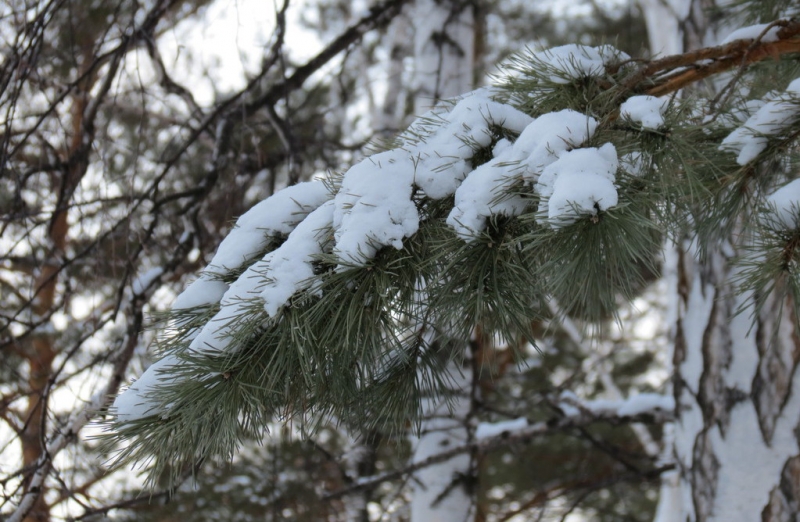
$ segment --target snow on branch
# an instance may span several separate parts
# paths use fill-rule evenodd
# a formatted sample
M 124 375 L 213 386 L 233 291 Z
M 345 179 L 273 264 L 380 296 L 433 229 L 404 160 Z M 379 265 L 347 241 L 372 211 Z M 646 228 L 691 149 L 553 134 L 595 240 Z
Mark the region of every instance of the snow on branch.
M 768 101 L 751 116 L 738 128 L 729 134 L 723 141 L 720 148 L 737 154 L 737 161 L 739 165 L 746 165 L 752 161 L 767 148 L 770 138 L 780 135 L 800 119 L 800 78 L 790 83 L 785 92 Z
M 256 429 L 280 407 L 293 416 L 295 407 L 345 413 L 363 393 L 397 394 L 376 401 L 371 415 L 380 416 L 386 403 L 397 409 L 386 418 L 412 418 L 420 404 L 398 399 L 400 387 L 412 398 L 437 386 L 436 378 L 408 384 L 406 368 L 427 364 L 409 333 L 418 315 L 428 305 L 454 307 L 430 313 L 438 318 L 525 314 L 528 321 L 531 303 L 553 295 L 566 305 L 565 313 L 598 318 L 632 295 L 670 223 L 664 209 L 681 211 L 693 188 L 677 187 L 676 164 L 698 169 L 726 154 L 719 151 L 720 137 L 667 128 L 669 103 L 653 96 L 637 96 L 653 86 L 677 86 L 690 63 L 713 56 L 743 58 L 736 41 L 723 47 L 623 68 L 617 61 L 623 56 L 607 47 L 568 46 L 534 55 L 525 80 L 495 89 L 481 89 L 439 107 L 414 122 L 391 149 L 364 159 L 342 174 L 282 191 L 243 215 L 202 276 L 173 305 L 175 319 L 203 305 L 210 318 L 197 311 L 198 323 L 115 402 L 117 420 L 122 423 L 160 416 L 162 434 L 182 422 L 172 404 L 189 407 L 182 433 L 192 433 L 193 423 L 206 417 L 206 402 L 236 421 L 236 407 L 245 403 L 242 424 Z M 667 396 L 643 395 L 623 401 L 581 402 L 565 397 L 560 401 L 565 423 L 669 414 L 675 407 Z M 462 285 L 454 290 L 422 287 L 474 280 L 452 273 L 476 260 L 497 243 L 477 241 L 498 231 L 505 218 L 523 230 L 498 247 L 514 254 L 519 270 L 496 270 L 495 256 L 486 255 L 475 286 Z M 688 162 L 672 146 L 700 135 L 703 156 Z M 549 97 L 547 105 L 537 105 L 540 86 L 568 85 L 575 99 Z M 262 371 L 255 386 L 222 367 L 235 359 L 237 366 Z M 501 428 L 527 437 L 551 426 L 518 422 Z M 240 435 L 232 428 L 220 436 L 222 452 L 230 452 Z M 189 442 L 172 446 L 185 452 L 172 460 L 199 458 Z M 375 366 L 386 365 L 395 349 L 398 372 L 382 372 Z M 195 377 L 190 397 L 180 395 L 182 380 Z M 126 435 L 145 433 L 145 422 L 134 423 Z M 492 441 L 499 427 L 485 426 L 482 433 Z M 777 31 L 779 44 L 793 25 Z M 440 332 L 454 330 L 450 325 L 441 325 Z M 262 367 L 249 365 L 261 356 Z M 510 287 L 520 296 L 500 292 Z M 734 136 L 725 146 L 741 143 Z M 531 291 L 516 292 L 522 284 Z

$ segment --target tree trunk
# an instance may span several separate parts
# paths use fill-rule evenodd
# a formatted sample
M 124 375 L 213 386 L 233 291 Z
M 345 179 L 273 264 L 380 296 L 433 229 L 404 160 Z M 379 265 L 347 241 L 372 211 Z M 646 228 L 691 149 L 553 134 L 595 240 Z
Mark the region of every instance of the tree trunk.
M 414 67 L 413 92 L 415 115 L 421 115 L 440 100 L 466 93 L 475 87 L 476 55 L 476 29 L 477 25 L 475 3 L 459 0 L 417 0 L 411 7 L 411 19 L 414 24 Z M 435 520 L 442 522 L 464 522 L 470 518 L 474 501 L 468 488 L 473 473 L 471 455 L 460 455 L 439 464 L 424 468 L 415 474 L 411 507 L 411 521 L 418 522 Z M 458 368 L 452 363 L 448 372 L 452 378 L 452 394 L 446 399 L 424 401 L 423 406 L 426 414 L 419 439 L 415 441 L 412 461 L 418 462 L 449 448 L 467 442 L 471 436 L 468 419 L 472 410 L 472 391 L 473 381 L 471 368 Z
M 440 100 L 462 94 L 474 88 L 476 66 L 476 29 L 479 22 L 476 18 L 474 3 L 461 0 L 417 0 L 412 7 L 412 19 L 415 24 L 414 49 L 414 65 L 415 69 L 413 85 L 415 95 L 414 114 L 421 115 Z
M 791 520 L 797 508 L 800 473 L 796 432 L 800 418 L 800 374 L 796 371 L 800 355 L 800 341 L 794 320 L 794 303 L 770 297 L 753 322 L 749 313 L 735 313 L 752 295 L 735 296 L 730 282 L 733 272 L 724 253 L 718 249 L 703 264 L 696 260 L 693 249 L 677 255 L 678 314 L 675 326 L 674 389 L 678 413 L 674 436 L 673 457 L 677 465 L 682 502 L 674 520 L 761 520 L 768 522 Z
M 751 316 L 754 307 L 737 314 L 741 307 L 752 303 L 755 295 L 737 295 L 731 282 L 736 273 L 730 262 L 738 240 L 732 238 L 730 244 L 706 245 L 706 256 L 700 261 L 697 244 L 688 242 L 670 251 L 664 272 L 675 288 L 673 307 L 674 315 L 673 389 L 677 408 L 675 425 L 667 427 L 667 457 L 675 462 L 677 470 L 664 477 L 656 520 L 660 522 L 759 520 L 764 522 L 793 521 L 800 505 L 800 460 L 797 436 L 800 419 L 800 375 L 796 368 L 800 357 L 800 338 L 794 318 L 795 303 L 770 296 L 757 316 Z M 728 31 L 712 25 L 708 17 L 713 4 L 712 0 L 642 0 L 654 53 L 674 53 L 714 43 Z

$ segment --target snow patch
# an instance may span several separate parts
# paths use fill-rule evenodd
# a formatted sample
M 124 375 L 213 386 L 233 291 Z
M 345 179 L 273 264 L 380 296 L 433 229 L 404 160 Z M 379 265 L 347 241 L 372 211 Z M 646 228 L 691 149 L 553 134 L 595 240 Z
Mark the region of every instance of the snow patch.
M 164 273 L 164 269 L 161 267 L 156 267 L 149 270 L 135 279 L 132 283 L 131 287 L 134 295 L 142 295 L 151 284 Z
M 780 135 L 800 118 L 800 77 L 791 82 L 784 93 L 760 107 L 744 124 L 729 134 L 722 142 L 719 149 L 737 153 L 737 164 L 745 165 L 752 161 L 767 148 L 769 138 Z
M 113 404 L 112 409 L 116 414 L 119 421 L 126 422 L 136 420 L 159 413 L 158 409 L 160 404 L 149 392 L 157 386 L 168 384 L 174 382 L 175 378 L 171 371 L 178 365 L 178 359 L 173 355 L 168 355 L 150 366 L 127 390 L 117 396 Z
M 722 45 L 738 40 L 746 39 L 751 40 L 761 37 L 760 41 L 766 43 L 778 41 L 778 32 L 781 28 L 781 26 L 776 25 L 772 27 L 765 33 L 765 31 L 770 24 L 758 24 L 740 28 L 735 30 L 722 40 Z
M 643 96 L 634 96 L 625 101 L 620 107 L 620 116 L 641 125 L 643 129 L 650 130 L 656 130 L 664 125 L 664 115 L 669 104 L 669 99 L 645 95 Z
M 517 418 L 517 419 L 493 423 L 487 423 L 483 422 L 478 424 L 475 433 L 475 438 L 480 441 L 489 438 L 495 437 L 504 433 L 511 433 L 522 430 L 528 427 L 529 424 L 526 418 Z
M 597 121 L 586 115 L 570 110 L 563 110 L 558 112 L 545 114 L 528 124 L 513 144 L 503 139 L 495 146 L 493 159 L 475 169 L 456 191 L 454 207 L 449 214 L 447 222 L 464 241 L 474 240 L 485 228 L 487 218 L 494 215 L 518 216 L 527 208 L 528 200 L 508 190 L 517 181 L 535 182 L 544 168 L 559 160 L 559 155 L 588 141 L 597 129 Z
M 574 44 L 570 44 L 532 53 L 532 59 L 544 65 L 551 73 L 548 79 L 552 82 L 558 84 L 568 84 L 575 80 L 587 77 L 597 77 L 605 75 L 606 64 L 622 62 L 631 58 L 627 54 L 609 45 L 594 47 Z
M 644 393 L 632 396 L 623 400 L 599 399 L 584 401 L 579 399 L 572 392 L 561 393 L 560 400 L 558 405 L 567 416 L 576 416 L 585 411 L 598 416 L 632 417 L 643 414 L 661 412 L 670 412 L 675 410 L 675 397 L 653 393 Z
M 540 207 L 541 214 L 548 218 L 539 220 L 547 223 L 553 228 L 559 228 L 573 223 L 583 216 L 597 215 L 598 211 L 604 211 L 618 204 L 618 195 L 614 184 L 618 161 L 615 147 L 609 142 L 598 148 L 585 148 L 568 151 L 560 155 L 558 160 L 546 167 L 542 173 L 535 187 L 536 192 L 543 198 Z
M 800 179 L 795 179 L 774 192 L 767 197 L 768 211 L 771 218 L 770 222 L 775 223 L 784 227 L 788 230 L 793 230 L 800 227 Z
M 309 213 L 320 206 L 331 197 L 328 187 L 321 181 L 311 181 L 284 188 L 265 200 L 255 205 L 238 219 L 235 226 L 221 243 L 206 271 L 213 274 L 226 274 L 229 270 L 238 268 L 245 262 L 264 249 L 272 237 L 288 235 Z
M 220 301 L 221 307 L 215 316 L 207 322 L 188 347 L 195 352 L 216 353 L 225 351 L 235 342 L 237 329 L 241 326 L 240 321 L 249 317 L 253 303 L 260 303 L 270 317 L 274 317 L 295 293 L 310 287 L 314 280 L 313 263 L 316 256 L 322 253 L 327 242 L 334 209 L 334 201 L 327 201 L 303 220 L 280 247 L 249 267 L 230 287 Z
M 228 289 L 228 285 L 220 280 L 220 276 L 227 274 L 230 270 L 239 268 L 242 264 L 261 252 L 267 245 L 271 238 L 288 235 L 309 213 L 331 198 L 331 194 L 325 184 L 319 181 L 298 184 L 285 188 L 257 204 L 240 217 L 233 228 L 219 246 L 215 255 L 200 277 L 182 292 L 171 306 L 174 310 L 217 304 Z

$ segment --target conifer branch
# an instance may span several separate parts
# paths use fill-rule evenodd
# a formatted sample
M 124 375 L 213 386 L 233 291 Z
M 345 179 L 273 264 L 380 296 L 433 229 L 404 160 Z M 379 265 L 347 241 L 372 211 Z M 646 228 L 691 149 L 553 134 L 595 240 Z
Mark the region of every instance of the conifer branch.
M 641 92 L 654 96 L 661 96 L 675 92 L 689 85 L 714 75 L 739 67 L 745 67 L 770 58 L 777 60 L 788 54 L 800 53 L 800 21 L 775 22 L 782 28 L 777 32 L 778 41 L 768 42 L 747 39 L 737 40 L 724 45 L 696 50 L 651 61 L 623 83 L 626 89 L 633 92 Z

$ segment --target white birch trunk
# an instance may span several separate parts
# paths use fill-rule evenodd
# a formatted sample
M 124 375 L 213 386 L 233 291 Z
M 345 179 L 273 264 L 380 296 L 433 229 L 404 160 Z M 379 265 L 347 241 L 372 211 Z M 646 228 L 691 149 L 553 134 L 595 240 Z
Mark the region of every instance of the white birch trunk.
M 416 115 L 423 114 L 439 100 L 456 96 L 469 91 L 474 87 L 475 61 L 475 44 L 476 24 L 474 8 L 471 3 L 458 0 L 416 0 L 412 9 L 412 19 L 415 25 L 414 48 L 414 74 L 413 87 L 415 95 L 414 111 Z
M 800 503 L 800 449 L 797 438 L 800 431 L 800 338 L 793 322 L 794 303 L 770 299 L 756 318 L 736 311 L 753 295 L 737 296 L 730 282 L 734 275 L 730 262 L 734 249 L 732 245 L 707 246 L 707 259 L 698 261 L 696 244 L 672 250 L 665 271 L 675 287 L 674 317 L 673 390 L 677 404 L 676 422 L 666 430 L 670 444 L 667 457 L 675 462 L 677 470 L 664 476 L 656 522 L 754 521 L 771 522 L 796 521 Z M 711 27 L 707 16 L 713 0 L 640 0 L 645 11 L 653 52 L 673 53 L 712 44 L 727 30 Z
M 380 107 L 373 114 L 373 130 L 380 136 L 390 139 L 398 134 L 400 130 L 408 126 L 411 122 L 406 120 L 412 115 L 406 114 L 406 107 L 409 94 L 405 62 L 411 55 L 411 44 L 413 40 L 413 29 L 412 22 L 409 17 L 409 11 L 408 7 L 395 19 L 390 27 L 386 38 L 389 44 L 389 59 L 386 69 L 386 92 Z
M 433 521 L 446 522 L 464 522 L 469 519 L 474 505 L 474 500 L 467 487 L 471 473 L 471 458 L 469 454 L 462 454 L 436 465 L 424 468 L 414 475 L 413 494 L 411 504 L 411 522 Z M 426 415 L 419 438 L 414 443 L 413 463 L 421 462 L 448 449 L 467 443 L 471 436 L 468 421 L 471 405 L 472 371 L 467 368 L 460 371 L 451 364 L 449 373 L 453 378 L 452 386 L 455 394 L 450 401 L 440 400 L 425 400 L 423 405 Z
M 458 0 L 416 0 L 411 9 L 411 19 L 414 25 L 414 76 L 412 82 L 415 114 L 422 114 L 442 99 L 456 96 L 474 89 L 476 25 L 474 4 Z M 411 522 L 464 522 L 470 518 L 475 502 L 466 486 L 472 473 L 470 455 L 461 455 L 439 464 L 420 470 L 413 478 L 413 494 L 411 504 Z M 421 434 L 414 447 L 413 461 L 418 462 L 449 448 L 468 441 L 471 435 L 467 421 L 472 405 L 471 391 L 472 385 L 472 369 L 466 368 L 461 371 L 451 366 L 455 394 L 449 402 L 432 400 L 423 405 L 427 414 L 421 428 Z

